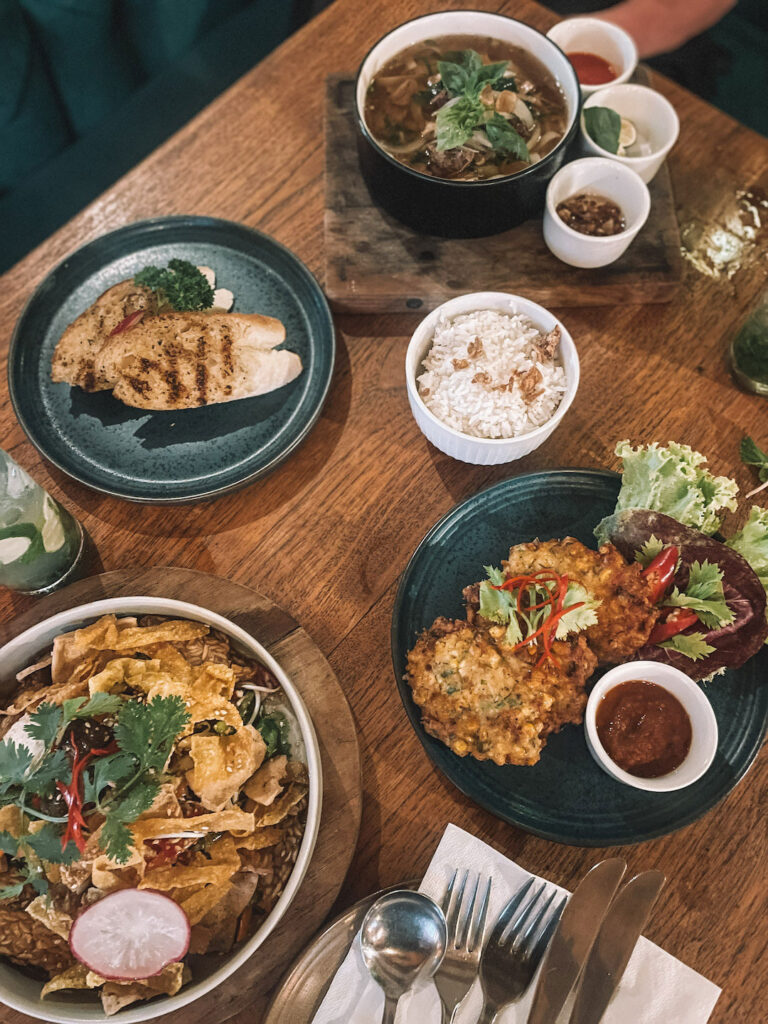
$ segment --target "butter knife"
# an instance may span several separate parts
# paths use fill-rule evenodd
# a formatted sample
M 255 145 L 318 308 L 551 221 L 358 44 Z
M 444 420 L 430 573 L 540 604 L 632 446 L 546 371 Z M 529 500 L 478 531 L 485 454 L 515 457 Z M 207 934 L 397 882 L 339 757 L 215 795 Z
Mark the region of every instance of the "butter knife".
M 582 879 L 566 905 L 544 959 L 527 1024 L 554 1024 L 574 985 L 591 949 L 607 911 L 626 870 L 626 862 L 618 858 L 612 858 L 595 865 Z
M 647 871 L 633 877 L 615 898 L 606 915 L 597 938 L 585 966 L 575 1004 L 570 1019 L 570 1024 L 599 1024 L 613 994 L 617 988 L 637 942 L 645 927 L 666 879 L 660 871 Z

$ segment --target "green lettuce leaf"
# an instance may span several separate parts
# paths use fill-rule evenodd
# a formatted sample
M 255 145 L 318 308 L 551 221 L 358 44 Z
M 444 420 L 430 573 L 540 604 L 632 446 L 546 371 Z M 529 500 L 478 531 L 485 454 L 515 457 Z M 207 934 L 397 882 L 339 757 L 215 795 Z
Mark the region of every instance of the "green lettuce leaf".
M 721 525 L 722 513 L 725 509 L 736 511 L 738 486 L 731 478 L 717 477 L 703 467 L 705 457 L 688 446 L 671 442 L 665 448 L 655 443 L 635 448 L 627 441 L 621 441 L 614 452 L 623 459 L 622 484 L 615 512 L 633 508 L 645 508 L 665 514 L 708 535 L 715 533 Z M 601 544 L 609 539 L 608 520 L 604 520 L 594 531 Z
M 757 575 L 768 593 L 768 509 L 757 506 L 752 506 L 748 518 L 741 530 L 724 543 L 745 558 Z

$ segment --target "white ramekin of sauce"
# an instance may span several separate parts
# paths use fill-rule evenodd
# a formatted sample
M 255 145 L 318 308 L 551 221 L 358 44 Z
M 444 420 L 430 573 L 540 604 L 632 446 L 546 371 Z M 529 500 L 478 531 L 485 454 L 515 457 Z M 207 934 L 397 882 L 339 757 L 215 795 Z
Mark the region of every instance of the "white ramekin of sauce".
M 714 711 L 699 684 L 674 667 L 651 661 L 634 661 L 617 667 L 607 672 L 592 688 L 585 714 L 585 736 L 590 753 L 601 768 L 619 782 L 651 792 L 669 792 L 687 787 L 701 778 L 711 765 L 717 749 L 718 729 Z

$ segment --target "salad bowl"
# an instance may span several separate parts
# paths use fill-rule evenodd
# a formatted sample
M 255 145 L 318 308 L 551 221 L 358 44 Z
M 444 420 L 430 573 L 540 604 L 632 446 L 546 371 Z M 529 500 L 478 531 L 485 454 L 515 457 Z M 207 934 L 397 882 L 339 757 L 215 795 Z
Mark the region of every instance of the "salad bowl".
M 0 693 L 6 698 L 17 686 L 15 675 L 49 647 L 56 636 L 82 627 L 105 615 L 157 615 L 203 623 L 226 635 L 235 651 L 263 665 L 277 679 L 285 698 L 284 711 L 289 723 L 291 744 L 300 750 L 307 766 L 309 792 L 305 827 L 293 869 L 275 905 L 253 935 L 226 955 L 196 957 L 195 977 L 175 995 L 158 997 L 147 1002 L 139 1002 L 119 1011 L 116 1019 L 126 1022 L 146 1021 L 187 1006 L 225 981 L 269 939 L 296 895 L 309 866 L 318 834 L 322 796 L 322 770 L 318 743 L 313 725 L 297 688 L 278 663 L 257 640 L 230 620 L 201 606 L 173 599 L 135 596 L 94 601 L 59 613 L 22 632 L 3 647 L 0 677 Z M 0 1001 L 14 1009 L 33 1018 L 65 1024 L 108 1019 L 93 992 L 60 992 L 41 1000 L 42 981 L 8 962 L 0 959 Z

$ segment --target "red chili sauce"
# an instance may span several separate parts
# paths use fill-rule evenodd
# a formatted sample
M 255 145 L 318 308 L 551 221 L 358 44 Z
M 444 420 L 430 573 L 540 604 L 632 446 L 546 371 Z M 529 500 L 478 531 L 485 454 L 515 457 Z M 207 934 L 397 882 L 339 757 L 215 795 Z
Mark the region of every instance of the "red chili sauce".
M 637 679 L 618 684 L 607 691 L 598 705 L 595 718 L 598 736 L 609 757 L 624 771 L 641 778 L 656 778 L 670 773 L 684 761 L 690 749 L 692 734 L 690 718 L 680 701 L 660 685 Z
M 576 71 L 579 82 L 583 85 L 598 85 L 607 83 L 614 80 L 618 75 L 616 69 L 605 59 L 596 54 L 588 52 L 568 52 L 567 56 Z

